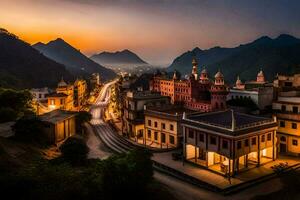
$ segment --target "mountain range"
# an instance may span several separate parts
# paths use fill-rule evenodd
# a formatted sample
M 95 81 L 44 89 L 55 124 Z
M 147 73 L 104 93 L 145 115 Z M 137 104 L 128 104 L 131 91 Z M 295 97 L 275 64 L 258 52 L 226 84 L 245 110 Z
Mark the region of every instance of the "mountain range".
M 56 85 L 63 76 L 65 80 L 70 81 L 74 79 L 74 77 L 67 70 L 65 66 L 50 59 L 43 55 L 27 43 L 19 39 L 18 37 L 4 29 L 0 29 L 0 87 L 19 88 L 43 87 L 47 86 L 51 87 Z
M 205 50 L 202 50 L 197 47 L 190 51 L 184 53 L 176 58 L 167 69 L 168 72 L 178 71 L 183 75 L 191 73 L 192 68 L 191 63 L 194 56 L 198 61 L 198 65 L 199 74 L 204 66 L 210 74 L 211 78 L 220 69 L 224 75 L 227 82 L 232 83 L 235 81 L 238 74 L 242 80 L 255 80 L 258 72 L 262 69 L 264 72 L 267 80 L 272 81 L 276 74 L 290 74 L 300 72 L 300 39 L 294 37 L 286 34 L 283 34 L 274 39 L 267 36 L 264 36 L 252 42 L 231 48 L 216 47 Z
M 117 75 L 110 69 L 108 69 L 101 65 L 93 61 L 83 54 L 77 49 L 72 46 L 59 37 L 58 39 L 51 41 L 46 44 L 40 42 L 32 46 L 39 51 L 44 55 L 57 62 L 65 65 L 67 69 L 75 76 L 81 76 L 87 78 L 89 77 L 91 73 L 98 72 L 104 80 L 108 80 L 115 77 Z
M 122 51 L 110 52 L 105 52 L 105 51 L 98 54 L 96 54 L 90 57 L 91 59 L 100 64 L 108 67 L 115 68 L 129 68 L 133 66 L 137 66 L 148 65 L 148 63 L 141 59 L 138 55 L 127 49 L 126 49 Z

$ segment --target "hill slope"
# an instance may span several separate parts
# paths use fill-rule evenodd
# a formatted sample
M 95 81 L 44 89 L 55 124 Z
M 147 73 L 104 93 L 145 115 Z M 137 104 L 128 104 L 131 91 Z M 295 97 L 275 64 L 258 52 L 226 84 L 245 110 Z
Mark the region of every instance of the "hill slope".
M 44 56 L 25 42 L 19 39 L 14 35 L 10 33 L 3 29 L 0 29 L 0 87 L 24 88 L 52 86 L 55 86 L 62 76 L 67 80 L 73 79 L 73 76 L 66 70 L 65 66 L 54 61 Z
M 147 63 L 134 53 L 126 49 L 122 51 L 112 52 L 104 52 L 91 56 L 91 59 L 100 64 L 111 67 L 122 67 L 122 66 L 126 67 L 130 67 L 130 65 L 138 66 L 141 65 L 147 65 Z
M 59 38 L 46 44 L 40 43 L 33 45 L 34 48 L 38 50 L 46 56 L 56 61 L 65 65 L 69 71 L 73 73 L 75 76 L 79 76 L 88 77 L 91 73 L 98 72 L 104 80 L 107 80 L 115 77 L 116 74 L 111 70 L 104 67 L 94 62 L 84 55 L 78 50 L 73 47 L 63 40 Z
M 232 83 L 236 80 L 236 76 L 238 75 L 245 80 L 255 79 L 257 74 L 260 69 L 264 70 L 267 80 L 272 81 L 274 77 L 277 73 L 284 74 L 292 74 L 299 70 L 300 62 L 300 57 L 298 56 L 300 52 L 300 40 L 292 36 L 283 34 L 274 39 L 272 39 L 266 36 L 260 38 L 250 43 L 233 48 L 226 48 L 216 47 L 206 50 L 200 50 L 198 47 L 191 51 L 186 52 L 175 59 L 171 65 L 167 69 L 167 71 L 172 71 L 175 69 L 179 71 L 183 74 L 189 74 L 191 70 L 191 61 L 194 56 L 198 59 L 200 69 L 204 66 L 207 68 L 212 78 L 215 72 L 219 69 L 223 72 L 227 81 Z

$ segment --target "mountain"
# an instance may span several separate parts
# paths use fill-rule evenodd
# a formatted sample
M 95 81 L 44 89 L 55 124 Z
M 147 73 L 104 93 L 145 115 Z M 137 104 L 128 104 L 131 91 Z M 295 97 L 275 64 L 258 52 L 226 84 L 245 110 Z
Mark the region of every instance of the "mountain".
M 21 40 L 16 36 L 4 29 L 0 29 L 0 87 L 20 88 L 43 87 L 47 86 L 51 87 L 56 85 L 59 80 L 64 76 L 64 79 L 69 81 L 73 79 L 73 76 L 66 70 L 65 66 L 54 61 L 48 58 L 41 54 L 37 50 L 33 48 L 27 43 Z
M 170 73 L 176 69 L 184 75 L 191 73 L 191 62 L 193 57 L 197 58 L 199 65 L 199 73 L 203 66 L 207 68 L 211 77 L 220 69 L 224 75 L 227 82 L 234 83 L 238 74 L 242 80 L 254 80 L 259 70 L 262 69 L 265 73 L 267 80 L 272 81 L 274 77 L 277 73 L 282 74 L 291 74 L 296 72 L 300 72 L 300 39 L 294 37 L 286 34 L 283 34 L 274 39 L 264 36 L 255 40 L 255 41 L 232 48 L 215 47 L 210 49 L 204 50 L 197 48 L 187 52 L 176 58 L 173 62 L 167 69 Z
M 126 49 L 122 51 L 112 52 L 104 52 L 91 56 L 90 58 L 96 62 L 105 66 L 111 67 L 113 68 L 118 67 L 125 68 L 133 66 L 149 65 L 137 55 L 134 53 Z
M 117 75 L 113 71 L 104 67 L 93 61 L 87 57 L 78 50 L 73 47 L 62 39 L 58 37 L 58 39 L 51 41 L 46 44 L 40 42 L 33 45 L 33 47 L 49 58 L 56 61 L 56 62 L 64 64 L 71 73 L 77 76 L 89 77 L 91 73 L 98 72 L 103 80 L 108 80 L 115 77 Z

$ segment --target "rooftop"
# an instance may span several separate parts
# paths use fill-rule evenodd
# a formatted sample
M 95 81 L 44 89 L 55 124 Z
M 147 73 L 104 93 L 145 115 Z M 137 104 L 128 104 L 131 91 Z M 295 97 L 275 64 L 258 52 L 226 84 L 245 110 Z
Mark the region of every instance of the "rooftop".
M 61 110 L 55 110 L 44 114 L 40 116 L 39 116 L 41 120 L 41 121 L 48 122 L 54 124 L 61 121 L 68 119 L 76 115 L 76 112 L 73 112 Z
M 196 112 L 185 108 L 182 106 L 166 105 L 162 105 L 164 106 L 155 106 L 147 107 L 146 110 L 151 111 L 162 113 L 173 115 L 181 115 L 185 112 L 186 113 L 194 113 Z
M 134 91 L 128 91 L 127 93 L 127 97 L 134 98 L 142 99 L 157 98 L 166 98 L 166 96 L 162 96 L 161 94 L 157 92 L 147 91 L 138 91 L 132 92 Z
M 233 132 L 236 131 L 249 128 L 254 128 L 259 126 L 264 125 L 276 124 L 274 120 L 271 118 L 267 118 L 259 116 L 250 115 L 242 113 L 239 113 L 235 111 L 231 110 L 227 109 L 229 110 L 206 113 L 198 114 L 193 114 L 189 115 L 186 117 L 186 121 L 198 124 L 201 126 L 206 126 Z

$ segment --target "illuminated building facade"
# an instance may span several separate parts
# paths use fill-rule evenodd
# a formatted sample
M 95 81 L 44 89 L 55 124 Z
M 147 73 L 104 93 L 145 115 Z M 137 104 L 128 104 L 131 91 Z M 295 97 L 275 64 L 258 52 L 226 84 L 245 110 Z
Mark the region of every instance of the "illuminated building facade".
M 271 119 L 249 115 L 238 113 L 232 110 L 226 110 L 224 111 L 220 111 L 207 113 L 184 115 L 182 124 L 183 128 L 183 147 L 184 157 L 186 161 L 191 162 L 214 171 L 221 174 L 226 175 L 230 174 L 232 176 L 239 172 L 259 166 L 264 163 L 270 162 L 276 159 L 276 135 L 277 123 L 275 119 Z
M 185 107 L 192 110 L 203 111 L 207 112 L 209 111 L 226 109 L 226 97 L 228 93 L 228 88 L 224 82 L 224 78 L 223 74 L 219 71 L 215 74 L 213 83 L 209 78 L 208 71 L 204 68 L 199 76 L 197 71 L 198 69 L 198 64 L 195 58 L 192 62 L 192 72 L 187 80 L 180 80 L 178 76 L 176 71 L 175 71 L 172 79 L 166 78 L 160 74 L 154 75 L 153 79 L 150 84 L 150 90 L 158 92 L 162 95 L 171 97 L 171 103 L 184 103 Z
M 81 79 L 77 79 L 74 84 L 74 105 L 78 110 L 84 105 L 85 101 L 86 98 L 88 93 L 87 92 L 87 84 L 85 80 Z

